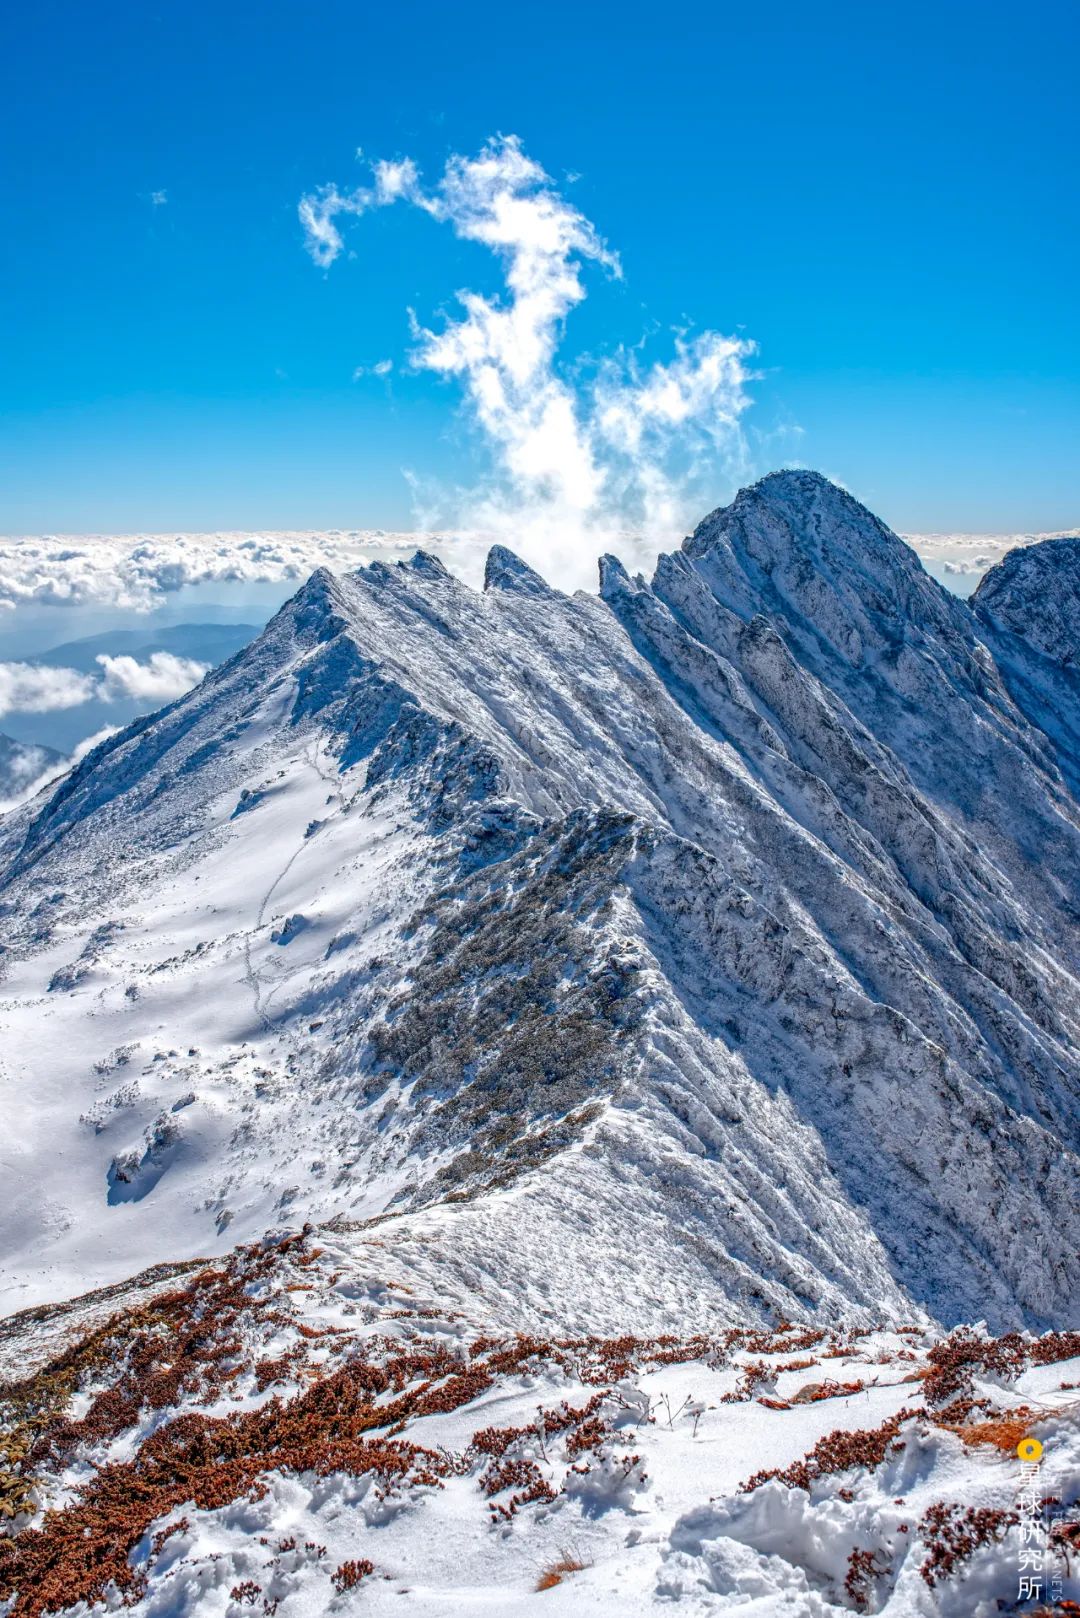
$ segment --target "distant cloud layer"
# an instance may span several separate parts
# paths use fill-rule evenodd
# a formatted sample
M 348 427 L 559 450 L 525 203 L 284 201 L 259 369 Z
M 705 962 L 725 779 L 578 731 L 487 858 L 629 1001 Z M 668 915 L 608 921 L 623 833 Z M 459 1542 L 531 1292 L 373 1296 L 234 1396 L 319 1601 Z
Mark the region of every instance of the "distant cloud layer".
M 388 533 L 370 530 L 108 536 L 65 536 L 0 539 L 0 609 L 23 606 L 118 607 L 146 613 L 190 585 L 297 587 L 320 564 L 336 572 L 349 572 L 372 560 L 408 557 L 419 545 L 440 555 L 446 565 L 473 583 L 479 583 L 488 544 L 505 537 L 501 525 L 484 531 Z M 1056 535 L 906 534 L 906 538 L 926 561 L 937 563 L 947 574 L 978 576 L 1012 548 Z M 648 567 L 656 552 L 672 542 L 663 534 L 649 542 L 629 531 L 604 535 L 608 547 L 636 566 Z M 557 551 L 542 562 L 546 577 L 559 587 L 595 586 L 595 556 L 589 556 L 587 569 L 575 559 L 569 564 Z M 0 713 L 13 675 L 0 686 Z M 41 683 L 40 690 L 61 693 L 66 687 Z M 692 514 L 694 521 L 707 513 L 707 501 Z M 511 533 L 508 543 L 520 549 Z
M 20 662 L 0 662 L 0 717 L 12 712 L 43 713 L 77 707 L 91 701 L 133 701 L 159 706 L 181 696 L 207 673 L 208 665 L 163 651 L 154 653 L 143 663 L 130 656 L 99 655 L 96 660 L 103 670 L 99 677 L 72 669 Z
M 120 607 L 143 613 L 159 606 L 169 596 L 191 585 L 300 584 L 318 564 L 339 570 L 354 568 L 372 556 L 415 548 L 415 536 L 366 531 L 333 531 L 325 532 L 51 536 L 0 537 L 0 610 L 23 606 Z
M 925 563 L 937 563 L 946 575 L 969 580 L 979 577 L 1002 560 L 1010 550 L 1049 539 L 1059 538 L 1077 531 L 1073 529 L 1048 533 L 1018 534 L 940 533 L 907 534 L 903 536 L 913 547 Z

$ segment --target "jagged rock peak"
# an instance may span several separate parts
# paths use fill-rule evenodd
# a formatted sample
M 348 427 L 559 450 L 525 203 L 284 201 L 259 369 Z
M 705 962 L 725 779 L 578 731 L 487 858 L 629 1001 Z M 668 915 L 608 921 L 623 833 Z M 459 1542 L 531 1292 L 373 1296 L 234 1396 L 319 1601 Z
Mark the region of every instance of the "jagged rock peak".
M 495 589 L 537 595 L 549 595 L 553 593 L 546 581 L 510 549 L 501 545 L 495 545 L 490 549 L 486 560 L 484 582 L 484 591 Z
M 338 581 L 333 572 L 323 564 L 314 569 L 292 599 L 293 603 L 309 603 L 317 604 L 332 598 L 336 599 L 338 594 Z
M 683 549 L 692 556 L 704 555 L 722 536 L 734 530 L 764 527 L 779 522 L 787 529 L 787 538 L 794 548 L 810 553 L 820 548 L 822 539 L 834 539 L 839 535 L 857 537 L 863 548 L 871 535 L 884 547 L 909 563 L 919 564 L 910 548 L 879 519 L 847 491 L 819 473 L 808 469 L 781 469 L 740 490 L 731 503 L 708 514 L 683 544 Z
M 599 581 L 599 592 L 602 600 L 611 600 L 623 592 L 633 592 L 634 584 L 620 559 L 608 552 L 600 556 L 598 563 Z
M 550 1309 L 574 1333 L 596 1330 L 598 1308 L 614 1330 L 711 1329 L 718 1319 L 894 1319 L 915 1309 L 1006 1325 L 1080 1322 L 1080 1069 L 1076 982 L 1080 822 L 1048 759 L 1080 732 L 1073 679 L 1034 654 L 1014 676 L 1023 711 L 996 670 L 1004 630 L 976 639 L 979 618 L 929 580 L 900 542 L 846 494 L 812 473 L 769 477 L 719 514 L 712 548 L 669 558 L 653 588 L 606 560 L 601 576 L 610 605 L 553 591 L 501 546 L 491 554 L 486 598 L 420 563 L 381 562 L 339 579 L 320 569 L 255 641 L 177 702 L 104 742 L 41 802 L 0 817 L 0 906 L 6 1123 L 27 1143 L 0 1196 L 0 1249 L 18 1286 L 42 1272 L 41 1209 L 72 1209 L 49 1237 L 48 1260 L 79 1285 L 255 1236 L 283 1219 L 411 1219 L 446 1198 L 454 1215 L 405 1229 L 417 1254 L 440 1221 L 469 1295 L 499 1294 L 531 1331 Z M 48 1083 L 39 1061 L 41 1006 L 49 1007 Z M 644 1248 L 655 1254 L 646 1301 L 637 1280 Z
M 982 578 L 972 598 L 972 607 L 981 617 L 1022 638 L 1045 655 L 1068 668 L 1080 669 L 1080 534 L 1013 549 Z
M 418 548 L 406 565 L 413 571 L 425 577 L 434 578 L 450 578 L 451 576 L 441 560 L 433 554 Z
M 937 632 L 970 637 L 970 616 L 965 607 L 927 574 L 914 550 L 853 496 L 815 471 L 791 469 L 772 473 L 737 494 L 732 503 L 709 514 L 682 545 L 685 556 L 709 569 L 711 587 L 743 618 L 760 609 L 807 618 L 843 645 L 843 623 L 851 621 L 874 641 L 905 639 L 914 627 L 933 625 Z
M 344 624 L 347 609 L 340 581 L 327 567 L 318 566 L 295 594 L 282 607 L 270 624 L 289 623 L 299 632 L 314 635 L 316 639 L 325 639 L 337 632 Z

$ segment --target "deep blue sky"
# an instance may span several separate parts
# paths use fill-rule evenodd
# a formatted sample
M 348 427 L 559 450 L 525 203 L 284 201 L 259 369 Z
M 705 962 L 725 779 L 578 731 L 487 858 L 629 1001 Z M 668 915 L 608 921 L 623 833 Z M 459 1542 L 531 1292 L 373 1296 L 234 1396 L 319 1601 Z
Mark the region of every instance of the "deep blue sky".
M 567 353 L 606 346 L 682 320 L 756 338 L 766 373 L 747 423 L 763 434 L 795 421 L 803 438 L 761 450 L 760 468 L 793 455 L 847 482 L 897 528 L 1054 529 L 1080 521 L 1076 64 L 1079 10 L 1074 4 L 701 6 L 423 4 L 56 4 L 10 7 L 3 37 L 5 152 L 0 204 L 7 239 L 0 274 L 6 329 L 0 352 L 0 531 L 410 525 L 409 495 L 400 468 L 454 478 L 469 450 L 455 422 L 456 389 L 424 375 L 352 381 L 353 368 L 408 351 L 406 304 L 431 321 L 460 285 L 495 290 L 493 261 L 414 210 L 395 208 L 363 220 L 349 240 L 356 255 L 323 275 L 303 252 L 296 201 L 320 181 L 358 184 L 357 146 L 373 157 L 413 156 L 433 179 L 450 151 L 473 152 L 494 132 L 514 133 L 568 193 L 623 259 L 621 283 L 588 270 L 589 300 L 570 317 Z

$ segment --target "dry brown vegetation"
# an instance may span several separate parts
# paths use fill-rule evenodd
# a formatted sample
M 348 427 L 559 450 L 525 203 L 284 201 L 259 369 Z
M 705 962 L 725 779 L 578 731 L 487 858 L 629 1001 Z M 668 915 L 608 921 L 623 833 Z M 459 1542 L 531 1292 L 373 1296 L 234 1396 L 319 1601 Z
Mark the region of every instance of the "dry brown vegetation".
M 844 1587 L 855 1611 L 864 1612 L 868 1610 L 875 1582 L 891 1571 L 889 1562 L 879 1560 L 878 1554 L 870 1550 L 856 1547 L 849 1554 Z
M 919 1524 L 919 1533 L 928 1554 L 920 1568 L 921 1575 L 931 1589 L 955 1572 L 958 1565 L 967 1560 L 976 1550 L 1001 1538 L 1009 1526 L 1019 1521 L 1016 1513 L 992 1508 L 963 1507 L 939 1502 L 930 1507 Z
M 356 1587 L 362 1579 L 374 1573 L 374 1566 L 370 1559 L 353 1559 L 341 1564 L 331 1576 L 331 1581 L 337 1593 L 343 1593 Z
M 564 1554 L 540 1574 L 535 1587 L 537 1592 L 543 1592 L 558 1586 L 566 1576 L 585 1570 L 587 1564 L 572 1556 Z
M 921 1412 L 905 1407 L 876 1428 L 864 1430 L 836 1430 L 822 1438 L 806 1456 L 784 1469 L 769 1469 L 757 1473 L 742 1486 L 742 1492 L 751 1492 L 763 1483 L 775 1478 L 793 1488 L 801 1488 L 809 1491 L 813 1482 L 824 1476 L 842 1472 L 854 1467 L 876 1468 L 895 1449 L 902 1445 L 898 1435 L 904 1423 Z
M 153 1410 L 178 1410 L 144 1440 L 131 1460 L 102 1464 L 70 1502 L 0 1541 L 0 1599 L 11 1600 L 10 1618 L 31 1618 L 78 1601 L 100 1601 L 112 1586 L 129 1603 L 146 1589 L 146 1571 L 131 1566 L 131 1552 L 155 1524 L 182 1505 L 209 1511 L 264 1491 L 267 1472 L 372 1474 L 381 1493 L 442 1485 L 446 1476 L 480 1467 L 479 1485 L 495 1518 L 508 1519 L 526 1505 L 555 1499 L 556 1491 L 535 1462 L 514 1451 L 519 1442 L 559 1438 L 576 1470 L 612 1433 L 598 1413 L 602 1393 L 580 1406 L 540 1410 L 535 1428 L 482 1429 L 458 1458 L 399 1437 L 408 1422 L 469 1404 L 502 1377 L 553 1365 L 599 1387 L 658 1355 L 668 1364 L 701 1351 L 675 1340 L 577 1338 L 553 1342 L 525 1335 L 474 1342 L 467 1362 L 440 1344 L 415 1347 L 379 1334 L 360 1341 L 337 1329 L 312 1327 L 293 1315 L 296 1275 L 318 1259 L 303 1233 L 273 1246 L 242 1249 L 224 1266 L 203 1268 L 183 1287 L 161 1294 L 86 1336 L 45 1369 L 0 1391 L 3 1469 L 0 1482 L 12 1516 L 34 1513 L 43 1486 L 75 1457 L 100 1450 Z M 259 1391 L 291 1383 L 291 1397 L 273 1394 L 256 1409 L 225 1415 L 207 1413 L 244 1378 Z M 342 1564 L 340 1578 L 356 1582 L 368 1572 L 365 1559 Z M 66 1413 L 77 1390 L 91 1395 L 85 1414 L 74 1420 Z M 151 1562 L 179 1526 L 175 1523 L 152 1535 Z M 274 1353 L 259 1353 L 258 1342 L 277 1345 Z M 283 1332 L 294 1340 L 281 1349 Z
M 71 1342 L 50 1365 L 0 1389 L 0 1508 L 15 1530 L 0 1539 L 0 1600 L 10 1602 L 9 1618 L 34 1618 L 82 1600 L 93 1604 L 113 1590 L 126 1603 L 138 1598 L 169 1538 L 187 1528 L 187 1518 L 166 1522 L 180 1508 L 210 1510 L 264 1492 L 269 1472 L 370 1475 L 379 1495 L 442 1486 L 448 1477 L 473 1474 L 495 1522 L 557 1497 L 548 1447 L 555 1444 L 568 1473 L 587 1471 L 617 1436 L 602 1407 L 616 1383 L 649 1369 L 698 1361 L 718 1369 L 746 1355 L 735 1397 L 746 1399 L 774 1375 L 854 1353 L 869 1329 L 844 1336 L 790 1325 L 680 1337 L 481 1337 L 465 1351 L 411 1336 L 403 1317 L 424 1311 L 386 1310 L 399 1335 L 365 1335 L 302 1320 L 296 1310 L 310 1288 L 320 1254 L 307 1233 L 240 1250 L 227 1262 L 203 1267 Z M 1080 1333 L 1052 1334 L 1029 1343 L 1014 1333 L 992 1341 L 961 1330 L 930 1349 L 923 1384 L 931 1421 L 956 1431 L 964 1442 L 1012 1450 L 1035 1417 L 1028 1410 L 996 1411 L 974 1396 L 974 1377 L 1047 1364 L 1080 1353 Z M 402 1437 L 409 1424 L 468 1405 L 504 1378 L 555 1371 L 598 1391 L 582 1403 L 541 1409 L 529 1427 L 480 1428 L 460 1455 Z M 875 1468 L 902 1442 L 901 1429 L 923 1409 L 904 1409 L 873 1430 L 830 1432 L 801 1461 L 751 1477 L 745 1492 L 774 1477 L 794 1488 L 858 1466 Z M 927 1582 L 941 1579 L 1005 1519 L 958 1517 L 945 1508 L 928 1518 Z M 99 1461 L 106 1448 L 156 1411 L 170 1413 L 125 1461 Z M 66 1467 L 98 1458 L 97 1470 L 57 1508 L 41 1510 Z M 849 1597 L 857 1607 L 884 1569 L 861 1554 L 851 1561 Z M 369 1560 L 357 1556 L 330 1575 L 336 1588 L 351 1589 L 373 1571 Z M 814 1400 L 857 1391 L 863 1384 L 825 1381 L 801 1392 Z M 568 1556 L 544 1572 L 545 1590 L 582 1565 Z M 221 1414 L 238 1389 L 259 1407 Z M 258 1587 L 248 1580 L 235 1601 L 255 1601 Z M 142 1565 L 132 1566 L 132 1552 L 145 1540 Z M 78 1393 L 84 1414 L 68 1414 Z
M 1036 1411 L 1026 1407 L 1021 1407 L 992 1419 L 952 1427 L 966 1446 L 988 1445 L 1005 1454 L 1015 1456 L 1018 1443 L 1030 1433 L 1034 1424 L 1056 1413 L 1052 1411 Z
M 965 1329 L 959 1329 L 928 1350 L 930 1370 L 924 1381 L 924 1392 L 928 1405 L 941 1409 L 956 1400 L 970 1399 L 973 1392 L 973 1377 L 979 1374 L 1016 1376 L 1029 1365 L 1046 1365 L 1080 1355 L 1080 1331 L 1063 1333 L 1051 1332 L 1028 1343 L 1016 1332 L 994 1339 L 984 1339 Z

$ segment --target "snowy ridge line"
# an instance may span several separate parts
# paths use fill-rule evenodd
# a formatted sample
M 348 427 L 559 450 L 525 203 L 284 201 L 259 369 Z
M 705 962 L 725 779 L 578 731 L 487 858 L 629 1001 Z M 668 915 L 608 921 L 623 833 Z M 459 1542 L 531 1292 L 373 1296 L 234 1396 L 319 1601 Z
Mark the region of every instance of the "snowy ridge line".
M 10 1258 L 4 1309 L 62 1297 L 171 1259 L 224 1251 L 287 1219 L 390 1221 L 398 1249 L 435 1289 L 473 1291 L 490 1323 L 514 1330 L 685 1331 L 788 1320 L 988 1320 L 993 1329 L 1066 1327 L 1077 1321 L 1080 821 L 1075 673 L 1007 624 L 1013 575 L 986 586 L 995 611 L 949 597 L 885 525 L 815 473 L 766 477 L 704 523 L 649 582 L 605 561 L 601 597 L 563 595 L 502 547 L 490 554 L 484 591 L 470 590 L 430 555 L 337 578 L 319 569 L 256 641 L 176 703 L 108 740 L 47 794 L 0 820 L 2 1078 L 17 1143 L 0 1233 Z M 1033 564 L 1070 579 L 1074 552 L 1056 541 Z M 641 1252 L 655 1255 L 647 1289 L 636 1276 Z

